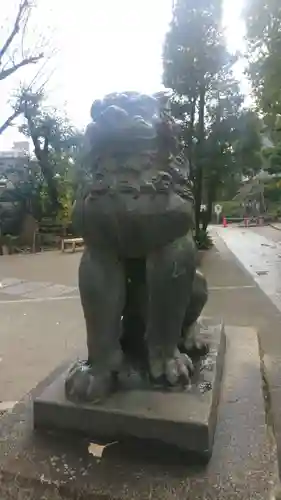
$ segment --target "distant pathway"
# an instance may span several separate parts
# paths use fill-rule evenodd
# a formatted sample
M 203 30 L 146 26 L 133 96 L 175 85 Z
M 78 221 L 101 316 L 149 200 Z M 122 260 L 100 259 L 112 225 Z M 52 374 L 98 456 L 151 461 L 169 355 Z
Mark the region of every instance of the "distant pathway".
M 215 226 L 212 230 L 213 234 L 218 234 L 247 271 L 250 273 L 254 280 L 281 312 L 281 237 L 280 233 L 272 228 L 247 228 L 249 229 L 234 227 L 223 228 Z
M 0 303 L 6 301 L 14 302 L 19 300 L 26 301 L 62 300 L 68 297 L 78 296 L 77 277 L 78 279 L 78 270 L 81 253 L 69 254 L 63 254 L 57 251 L 51 252 L 44 252 L 37 254 L 4 256 L 0 257 Z

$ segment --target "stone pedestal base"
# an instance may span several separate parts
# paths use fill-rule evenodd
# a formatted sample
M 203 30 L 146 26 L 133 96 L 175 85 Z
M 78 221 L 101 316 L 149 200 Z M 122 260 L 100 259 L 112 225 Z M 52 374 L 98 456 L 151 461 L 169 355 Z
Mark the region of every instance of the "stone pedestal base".
M 210 353 L 197 364 L 191 387 L 183 391 L 165 391 L 141 389 L 121 390 L 113 394 L 102 404 L 93 405 L 87 404 L 73 404 L 66 399 L 64 391 L 64 384 L 67 371 L 53 381 L 34 402 L 34 425 L 36 429 L 44 429 L 62 431 L 80 432 L 94 440 L 103 439 L 110 441 L 131 440 L 135 438 L 161 444 L 172 445 L 188 452 L 193 452 L 207 460 L 211 455 L 216 422 L 222 372 L 225 350 L 225 337 L 223 325 L 206 325 L 206 330 L 201 331 L 210 346 Z

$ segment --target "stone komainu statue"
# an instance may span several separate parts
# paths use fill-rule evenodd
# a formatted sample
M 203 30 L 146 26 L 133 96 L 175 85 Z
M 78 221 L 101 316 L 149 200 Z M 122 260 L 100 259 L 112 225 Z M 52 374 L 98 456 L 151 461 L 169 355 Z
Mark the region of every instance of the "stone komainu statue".
M 116 386 L 124 373 L 137 373 L 142 381 L 153 386 L 177 386 L 181 388 L 188 384 L 193 367 L 192 358 L 206 352 L 206 347 L 196 343 L 197 320 L 207 299 L 207 286 L 204 277 L 196 269 L 196 250 L 192 235 L 193 221 L 193 201 L 188 162 L 182 153 L 177 136 L 178 125 L 171 115 L 167 96 L 162 93 L 152 96 L 131 92 L 107 95 L 103 101 L 94 101 L 91 111 L 92 121 L 86 129 L 84 166 L 89 175 L 88 185 L 78 193 L 72 219 L 85 241 L 85 250 L 81 260 L 79 272 L 79 287 L 87 330 L 88 359 L 73 366 L 66 381 L 66 397 L 75 401 L 96 401 L 108 395 Z

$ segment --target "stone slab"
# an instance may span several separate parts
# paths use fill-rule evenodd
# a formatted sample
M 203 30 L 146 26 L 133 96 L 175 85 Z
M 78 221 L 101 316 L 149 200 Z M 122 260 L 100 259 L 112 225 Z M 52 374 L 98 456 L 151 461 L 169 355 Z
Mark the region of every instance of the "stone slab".
M 10 286 L 17 285 L 18 285 L 24 282 L 25 280 L 14 278 L 4 278 L 0 279 L 0 289 L 5 289 Z
M 70 287 L 65 285 L 55 284 L 50 284 L 50 285 L 40 289 L 41 290 L 36 290 L 25 294 L 26 299 L 27 298 L 42 298 L 55 297 L 60 296 L 64 294 L 69 294 L 77 291 L 77 287 Z
M 259 349 L 255 330 L 251 328 L 226 326 L 227 347 L 222 391 L 219 409 L 218 421 L 212 457 L 207 467 L 191 465 L 184 459 L 185 455 L 167 452 L 156 455 L 154 446 L 147 446 L 142 442 L 133 446 L 116 443 L 105 448 L 101 457 L 88 452 L 98 445 L 86 438 L 73 434 L 33 432 L 33 402 L 52 381 L 65 371 L 66 364 L 54 373 L 14 408 L 13 413 L 4 415 L 0 421 L 0 499 L 9 500 L 188 500 L 268 500 L 278 479 L 275 446 L 265 424 L 264 404 L 260 371 Z
M 51 285 L 51 283 L 43 282 L 39 282 L 23 281 L 18 284 L 6 286 L 3 290 L 5 294 L 14 295 L 24 295 L 24 296 L 36 290 L 40 290 L 40 289 Z
M 82 433 L 95 439 L 103 439 L 116 440 L 132 438 L 143 439 L 175 446 L 208 459 L 211 455 L 216 423 L 225 348 L 225 336 L 223 324 L 217 325 L 205 325 L 202 335 L 210 345 L 210 352 L 198 365 L 190 388 L 184 391 L 169 391 L 149 390 L 142 388 L 120 389 L 109 397 L 101 404 L 74 404 L 66 400 L 64 386 L 68 370 L 50 384 L 34 402 L 34 424 L 36 429 L 66 430 Z

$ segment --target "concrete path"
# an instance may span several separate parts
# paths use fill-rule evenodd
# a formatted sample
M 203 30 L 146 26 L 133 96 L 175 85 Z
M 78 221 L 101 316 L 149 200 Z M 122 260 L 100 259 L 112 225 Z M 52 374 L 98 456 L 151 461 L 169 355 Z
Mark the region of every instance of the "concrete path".
M 278 232 L 279 239 L 274 241 L 268 237 L 267 232 L 264 236 L 264 231 L 260 230 L 252 231 L 251 228 L 247 229 L 235 228 L 223 228 L 219 227 L 215 230 L 228 247 L 234 254 L 259 286 L 268 296 L 281 312 L 281 239 Z M 269 233 L 274 231 L 271 227 Z
M 77 285 L 78 267 L 81 254 L 62 254 L 58 252 L 48 252 L 35 255 L 24 255 L 2 256 L 0 260 L 0 398 L 1 405 L 0 411 L 10 407 L 12 402 L 19 399 L 59 364 L 68 358 L 77 356 L 84 347 L 85 339 L 85 327 L 79 297 Z
M 281 443 L 281 422 L 279 418 L 281 407 L 281 312 L 268 295 L 262 292 L 259 280 L 263 276 L 257 274 L 259 261 L 248 261 L 249 272 L 247 272 L 224 241 L 227 237 L 233 246 L 240 240 L 239 248 L 244 247 L 244 236 L 227 229 L 225 233 L 215 232 L 216 248 L 206 253 L 202 266 L 208 280 L 210 292 L 209 300 L 204 311 L 204 315 L 224 319 L 238 355 L 230 359 L 233 376 L 227 379 L 227 384 L 218 432 L 219 440 L 214 451 L 215 463 L 222 466 L 219 475 L 217 465 L 209 467 L 205 485 L 213 479 L 210 495 L 202 482 L 200 494 L 192 496 L 201 500 L 208 498 L 247 499 L 265 499 L 275 480 L 274 446 L 267 440 L 262 396 L 259 349 L 261 353 L 267 385 L 271 395 L 271 410 L 278 444 Z M 0 257 L 0 279 L 14 278 L 24 280 L 19 284 L 11 283 L 0 291 L 0 399 L 8 404 L 19 399 L 66 359 L 76 357 L 85 347 L 85 327 L 82 311 L 77 293 L 77 272 L 80 256 L 50 252 L 34 256 Z M 169 481 L 170 490 L 163 493 L 164 476 L 157 482 L 153 474 L 142 476 L 152 481 L 150 485 L 144 480 L 145 494 L 154 492 L 152 487 L 159 488 L 158 498 L 170 499 L 177 498 L 188 498 L 190 484 L 184 481 L 183 472 L 180 481 Z M 257 235 L 261 247 L 269 258 L 274 254 L 279 262 L 272 243 L 268 246 L 261 246 L 265 241 Z M 43 291 L 56 284 L 67 287 L 61 292 L 43 296 Z M 253 231 L 247 240 L 248 250 L 255 236 Z M 5 293 L 18 285 L 17 294 Z M 246 480 L 248 487 L 245 497 L 242 495 Z M 132 464 L 131 479 L 135 473 Z M 261 493 L 257 487 L 263 483 Z M 248 456 L 250 465 L 245 468 Z M 252 356 L 251 352 L 255 352 L 255 363 Z M 281 457 L 281 445 L 277 450 Z M 253 402 L 257 396 L 258 405 Z M 223 482 L 217 479 L 221 475 Z M 40 284 L 36 289 L 35 282 Z
M 49 282 L 31 281 L 8 277 L 2 277 L 0 283 L 0 287 L 2 299 L 0 297 L 0 303 L 4 303 L 8 300 L 15 302 L 24 300 L 25 302 L 33 300 L 39 301 L 42 300 L 55 300 L 58 298 L 62 298 L 71 297 L 74 292 L 76 297 L 78 293 L 77 287 L 72 287 L 60 284 L 56 284 Z
M 209 282 L 215 278 L 218 284 L 222 285 L 221 289 L 211 293 L 205 311 L 212 316 L 220 312 L 226 323 L 254 327 L 258 335 L 262 364 L 266 386 L 270 395 L 270 418 L 273 423 L 279 458 L 279 472 L 281 472 L 281 422 L 280 418 L 281 408 L 281 323 L 279 281 L 280 272 L 279 246 L 279 239 L 274 240 L 266 237 L 263 229 L 212 228 L 212 233 L 215 239 L 217 248 L 207 253 L 203 266 L 209 276 Z M 235 290 L 227 290 L 223 287 L 228 283 L 234 283 L 242 288 Z M 273 234 L 279 233 L 272 228 Z M 245 289 L 245 285 L 253 286 Z M 270 234 L 266 229 L 266 235 Z
M 85 346 L 85 326 L 77 288 L 77 277 L 80 254 L 62 254 L 58 252 L 47 252 L 38 255 L 4 256 L 0 258 L 0 282 L 7 285 L 0 288 L 0 401 L 13 401 L 29 390 L 59 363 L 69 357 L 74 356 Z M 222 317 L 227 324 L 256 327 L 266 341 L 266 350 L 275 354 L 281 351 L 281 344 L 279 334 L 281 313 L 259 291 L 254 281 L 237 263 L 218 235 L 218 249 L 208 252 L 203 264 L 203 269 L 208 279 L 210 294 L 205 313 L 210 316 Z M 13 284 L 12 278 L 21 281 Z M 267 327 L 271 325 L 269 333 Z
M 62 253 L 58 251 L 49 251 L 36 254 L 5 255 L 0 257 L 0 278 L 5 277 L 12 277 L 33 282 L 46 282 L 59 283 L 68 286 L 77 286 L 78 268 L 81 256 L 81 253 Z

